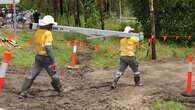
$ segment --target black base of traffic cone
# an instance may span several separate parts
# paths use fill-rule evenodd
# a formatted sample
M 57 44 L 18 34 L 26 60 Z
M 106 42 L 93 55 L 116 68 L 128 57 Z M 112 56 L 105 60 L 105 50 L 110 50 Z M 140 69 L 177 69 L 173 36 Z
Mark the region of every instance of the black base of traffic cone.
M 180 94 L 185 97 L 195 97 L 195 90 L 192 90 L 190 94 L 189 94 L 185 91 L 186 92 L 181 92 Z

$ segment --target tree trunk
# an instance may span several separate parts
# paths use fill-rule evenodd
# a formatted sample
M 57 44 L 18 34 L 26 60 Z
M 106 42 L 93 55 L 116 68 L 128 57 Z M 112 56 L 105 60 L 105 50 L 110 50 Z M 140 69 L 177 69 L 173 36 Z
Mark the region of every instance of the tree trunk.
M 75 0 L 75 7 L 76 5 L 75 10 L 74 16 L 75 22 L 75 26 L 79 26 L 80 27 L 81 26 L 80 15 L 80 9 L 79 0 Z
M 109 13 L 111 16 L 112 10 L 112 0 L 109 0 Z
M 63 2 L 64 4 L 63 0 L 60 0 L 60 11 L 61 17 L 63 14 Z
M 120 21 L 121 23 L 122 15 L 122 11 L 121 0 L 119 0 L 119 11 Z
M 103 7 L 104 9 L 103 4 L 103 0 L 101 0 L 100 5 L 100 19 L 101 25 L 101 29 L 104 30 L 104 18 Z
M 156 60 L 156 53 L 155 40 L 156 36 L 155 27 L 155 22 L 154 7 L 154 0 L 149 0 L 150 14 L 150 18 L 151 32 L 152 44 L 151 45 L 152 55 L 152 59 L 155 60 Z
M 54 17 L 56 20 L 58 16 L 58 12 L 59 0 L 52 0 L 53 6 Z
M 87 4 L 85 0 L 83 0 L 83 10 L 84 22 L 84 26 L 87 27 L 87 23 L 88 13 Z
M 70 25 L 69 16 L 71 16 L 70 13 L 69 9 L 70 11 L 70 4 L 69 0 L 65 0 L 64 2 L 66 5 L 65 4 L 66 10 L 65 8 L 65 13 L 67 20 L 68 25 Z
M 87 17 L 85 13 L 84 16 L 84 26 L 87 27 L 88 27 L 87 24 Z
M 104 5 L 104 9 L 103 12 L 106 12 L 104 13 L 109 14 L 109 12 L 110 2 L 108 0 L 104 0 L 103 4 L 104 3 L 103 7 Z

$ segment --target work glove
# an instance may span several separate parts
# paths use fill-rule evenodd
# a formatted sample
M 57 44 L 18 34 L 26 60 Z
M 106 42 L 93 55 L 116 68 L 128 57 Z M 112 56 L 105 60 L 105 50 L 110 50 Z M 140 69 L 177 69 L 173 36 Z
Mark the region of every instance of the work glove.
M 56 73 L 57 69 L 56 68 L 56 64 L 54 63 L 55 64 L 50 65 L 50 67 L 52 71 L 52 72 Z

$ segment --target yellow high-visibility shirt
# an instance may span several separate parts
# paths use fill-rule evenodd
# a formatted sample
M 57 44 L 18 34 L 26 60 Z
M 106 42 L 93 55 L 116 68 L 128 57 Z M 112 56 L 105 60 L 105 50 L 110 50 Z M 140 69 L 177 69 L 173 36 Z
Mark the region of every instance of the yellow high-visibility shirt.
M 136 42 L 132 40 L 130 39 L 132 38 L 124 38 L 120 40 L 120 50 L 121 54 L 119 55 L 124 56 L 135 56 L 136 47 L 138 43 L 139 42 Z
M 46 51 L 44 47 L 48 45 L 52 45 L 53 37 L 52 38 L 52 33 L 50 31 L 43 29 L 38 29 L 35 33 L 35 48 L 36 52 L 38 55 L 42 55 L 47 56 L 47 55 Z

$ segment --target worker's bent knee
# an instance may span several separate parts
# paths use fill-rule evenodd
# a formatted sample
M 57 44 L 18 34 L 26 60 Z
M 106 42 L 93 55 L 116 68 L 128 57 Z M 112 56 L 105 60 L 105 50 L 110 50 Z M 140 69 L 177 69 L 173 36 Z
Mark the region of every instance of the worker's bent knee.
M 35 79 L 36 76 L 30 75 L 25 78 L 31 80 Z
M 54 74 L 50 77 L 53 79 L 59 79 L 59 76 L 56 74 Z
M 121 77 L 123 74 L 123 72 L 117 71 L 115 75 L 116 79 L 118 77 Z

